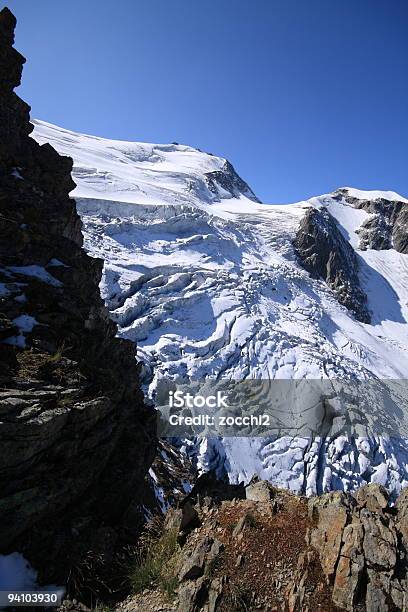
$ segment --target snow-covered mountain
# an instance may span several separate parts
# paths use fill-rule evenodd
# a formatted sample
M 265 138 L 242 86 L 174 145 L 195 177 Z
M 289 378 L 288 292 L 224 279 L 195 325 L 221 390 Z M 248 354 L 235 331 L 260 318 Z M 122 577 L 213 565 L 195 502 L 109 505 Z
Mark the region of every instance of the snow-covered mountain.
M 144 367 L 144 382 L 151 394 L 161 379 L 325 379 L 408 379 L 408 201 L 394 192 L 364 191 L 348 188 L 291 205 L 265 205 L 259 200 L 226 160 L 179 144 L 162 145 L 116 141 L 79 134 L 35 120 L 34 138 L 41 143 L 50 142 L 59 152 L 74 158 L 75 200 L 84 225 L 87 252 L 105 261 L 101 291 L 121 336 L 135 341 Z M 353 489 L 368 481 L 381 482 L 395 492 L 408 483 L 408 444 L 403 435 L 406 418 L 403 413 L 395 416 L 395 430 L 400 436 L 362 435 L 355 439 L 331 431 L 326 437 L 207 438 L 197 443 L 196 451 L 201 469 L 227 470 L 231 481 L 249 480 L 254 473 L 281 486 L 310 494 L 337 488 Z

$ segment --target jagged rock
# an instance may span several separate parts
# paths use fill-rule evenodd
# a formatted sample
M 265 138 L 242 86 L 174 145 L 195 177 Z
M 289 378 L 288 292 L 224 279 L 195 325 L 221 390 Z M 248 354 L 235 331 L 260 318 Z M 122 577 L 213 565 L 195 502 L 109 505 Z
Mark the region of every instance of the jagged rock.
M 349 204 L 355 207 L 363 210 L 372 215 L 361 226 L 358 232 L 360 239 L 360 248 L 365 249 L 369 248 L 379 250 L 393 248 L 399 252 L 404 253 L 408 253 L 408 206 L 406 202 L 395 200 L 389 200 L 382 198 L 378 198 L 374 200 L 365 200 L 354 197 L 349 193 L 347 189 L 338 189 L 334 194 L 336 198 Z
M 21 551 L 40 572 L 40 579 L 64 584 L 73 563 L 80 563 L 91 544 L 92 536 L 102 524 L 118 527 L 125 512 L 131 505 L 140 506 L 143 479 L 155 453 L 155 424 L 153 412 L 145 407 L 139 384 L 134 345 L 116 338 L 117 328 L 109 318 L 99 292 L 102 262 L 88 257 L 82 248 L 81 222 L 69 193 L 75 185 L 71 177 L 72 159 L 60 156 L 49 144 L 41 146 L 29 136 L 33 128 L 29 120 L 29 107 L 12 91 L 19 85 L 24 59 L 13 47 L 16 20 L 6 7 L 0 13 L 0 280 L 5 288 L 0 301 L 0 384 L 3 390 L 0 399 L 0 552 Z
M 198 477 L 191 491 L 180 504 L 181 506 L 187 503 L 202 505 L 205 502 L 206 507 L 213 504 L 218 504 L 226 500 L 241 499 L 245 499 L 245 488 L 242 482 L 237 485 L 229 483 L 228 478 L 218 478 L 214 471 L 210 471 L 202 474 Z
M 392 248 L 392 238 L 389 224 L 386 221 L 383 216 L 376 214 L 364 221 L 356 233 L 357 233 L 360 239 L 359 247 L 363 250 L 369 249 L 383 250 Z
M 396 506 L 398 513 L 396 523 L 397 528 L 401 533 L 405 545 L 408 549 L 408 488 L 404 488 L 396 502 Z
M 372 483 L 360 488 L 354 495 L 358 505 L 362 508 L 367 508 L 371 512 L 382 512 L 388 505 L 389 499 L 389 495 L 384 487 L 375 483 Z
M 370 323 L 370 316 L 366 306 L 367 296 L 361 288 L 358 276 L 358 259 L 354 250 L 342 234 L 335 220 L 325 208 L 320 209 L 310 208 L 306 212 L 300 223 L 294 243 L 296 251 L 304 267 L 312 274 L 325 280 L 329 287 L 335 292 L 339 302 L 345 306 L 354 313 L 358 320 L 366 323 Z
M 332 491 L 321 495 L 309 498 L 308 501 L 308 513 L 311 519 L 318 520 L 321 513 L 327 508 L 340 507 L 350 509 L 350 506 L 355 503 L 353 499 L 342 491 Z
M 407 495 L 404 491 L 396 504 L 397 514 L 396 519 L 390 507 L 387 493 L 384 488 L 376 484 L 370 484 L 362 488 L 353 495 L 346 495 L 342 493 L 331 493 L 309 501 L 309 516 L 316 522 L 310 536 L 310 543 L 319 553 L 322 569 L 327 578 L 333 585 L 332 597 L 335 604 L 344 609 L 352 611 L 364 595 L 364 602 L 367 612 L 392 610 L 391 600 L 398 606 L 403 602 L 404 587 L 394 573 L 396 565 L 401 562 L 398 531 L 404 523 L 404 514 L 407 507 Z M 405 575 L 405 568 L 400 575 Z
M 406 254 L 408 253 L 408 207 L 406 203 L 399 203 L 396 207 L 395 219 L 393 221 L 393 231 L 392 235 L 393 243 L 394 248 L 399 252 Z
M 391 581 L 389 576 L 374 570 L 368 568 L 367 571 L 368 581 L 365 602 L 367 612 L 382 612 L 390 609 L 388 603 L 390 599 L 388 595 L 390 590 Z
M 226 160 L 224 165 L 222 171 L 215 171 L 206 173 L 207 185 L 210 191 L 215 194 L 219 194 L 219 186 L 232 197 L 236 197 L 243 193 L 247 197 L 255 202 L 261 203 L 260 202 L 248 185 L 236 172 L 232 164 Z
M 250 500 L 255 501 L 267 502 L 272 500 L 274 496 L 274 488 L 269 482 L 265 481 L 260 481 L 248 485 L 245 490 L 246 495 L 246 499 Z
M 223 552 L 224 548 L 224 546 L 222 542 L 216 538 L 214 538 L 209 554 L 207 556 L 207 561 L 211 563 L 213 561 L 217 559 L 219 555 Z
M 189 533 L 194 529 L 200 526 L 200 521 L 199 514 L 190 501 L 188 501 L 182 505 L 181 508 L 173 509 L 172 508 L 167 512 L 165 522 L 165 529 L 176 529 L 178 532 L 178 541 L 181 546 L 184 544 Z
M 327 494 L 321 497 L 309 501 L 309 514 L 317 518 L 317 525 L 311 534 L 310 541 L 319 553 L 321 565 L 326 576 L 330 578 L 334 575 L 335 570 L 339 557 L 343 534 L 348 518 L 348 508 L 345 502 L 345 495 L 339 492 Z
M 199 542 L 184 563 L 179 573 L 179 581 L 196 579 L 204 574 L 204 567 L 208 553 L 210 553 L 214 541 L 211 537 L 206 537 Z
M 395 530 L 391 525 L 387 525 L 384 518 L 375 514 L 371 513 L 364 508 L 360 513 L 360 518 L 364 531 L 363 549 L 367 567 L 381 568 L 385 570 L 390 570 L 395 567 L 396 560 L 397 540 Z
M 197 511 L 192 504 L 189 502 L 182 506 L 182 513 L 179 531 L 183 532 L 187 532 L 200 524 L 199 516 Z
M 244 514 L 239 520 L 234 528 L 232 533 L 233 537 L 238 537 L 238 535 L 242 532 L 246 525 L 248 521 L 248 514 Z
M 288 606 L 289 612 L 301 611 L 304 610 L 303 604 L 305 595 L 305 584 L 308 574 L 307 569 L 301 577 L 299 581 L 293 584 L 288 596 Z
M 179 605 L 178 610 L 185 612 L 196 612 L 196 610 L 201 609 L 201 602 L 205 601 L 208 595 L 207 581 L 202 577 L 197 580 L 187 582 L 179 589 L 178 594 Z
M 179 609 L 193 612 L 237 609 L 290 610 L 294 612 L 310 612 L 320 609 L 329 612 L 344 610 L 351 612 L 394 612 L 405 609 L 408 599 L 408 549 L 399 527 L 408 510 L 408 489 L 402 492 L 395 506 L 391 506 L 384 489 L 375 484 L 363 488 L 357 494 L 333 492 L 308 500 L 274 488 L 275 498 L 281 501 L 280 513 L 275 515 L 264 510 L 271 504 L 264 501 L 242 500 L 226 501 L 213 507 L 211 514 L 204 508 L 198 508 L 202 524 L 189 534 L 176 567 L 179 578 Z M 250 514 L 254 517 L 248 530 L 244 528 Z
M 406 579 L 403 581 L 393 581 L 391 584 L 391 599 L 394 605 L 396 606 L 397 610 L 406 610 L 408 603 L 408 592 L 407 583 Z
M 217 577 L 211 581 L 208 593 L 208 603 L 205 608 L 204 608 L 206 612 L 216 612 L 219 602 L 220 602 L 225 582 L 225 577 Z
M 347 610 L 354 610 L 354 606 L 359 592 L 364 566 L 364 558 L 362 548 L 363 537 L 364 535 L 362 525 L 356 521 L 346 526 L 343 531 L 342 538 L 343 543 L 338 560 L 333 587 L 332 597 L 335 604 Z

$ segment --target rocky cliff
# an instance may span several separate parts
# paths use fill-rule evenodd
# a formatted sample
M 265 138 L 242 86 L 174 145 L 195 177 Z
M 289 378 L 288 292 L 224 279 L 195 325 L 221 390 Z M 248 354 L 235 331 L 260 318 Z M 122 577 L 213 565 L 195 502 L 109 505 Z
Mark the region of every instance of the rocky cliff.
M 324 279 L 328 285 L 335 293 L 340 303 L 347 307 L 359 320 L 366 323 L 370 323 L 370 315 L 367 309 L 367 297 L 360 285 L 358 273 L 358 259 L 354 250 L 342 234 L 333 216 L 324 207 L 320 210 L 311 207 L 306 213 L 300 223 L 294 243 L 296 251 L 302 263 L 307 270 L 316 277 Z
M 16 19 L 6 7 L 0 13 L 0 421 L 0 552 L 20 551 L 40 572 L 40 579 L 61 583 L 95 543 L 104 539 L 104 530 L 110 529 L 109 546 L 126 539 L 130 529 L 133 534 L 141 504 L 142 482 L 155 454 L 155 429 L 151 411 L 145 407 L 139 385 L 133 344 L 115 337 L 117 329 L 109 318 L 99 293 L 102 261 L 88 257 L 82 247 L 81 222 L 69 193 L 75 186 L 71 178 L 72 159 L 60 156 L 49 144 L 41 146 L 30 137 L 29 106 L 13 92 L 20 82 L 24 59 L 13 47 Z

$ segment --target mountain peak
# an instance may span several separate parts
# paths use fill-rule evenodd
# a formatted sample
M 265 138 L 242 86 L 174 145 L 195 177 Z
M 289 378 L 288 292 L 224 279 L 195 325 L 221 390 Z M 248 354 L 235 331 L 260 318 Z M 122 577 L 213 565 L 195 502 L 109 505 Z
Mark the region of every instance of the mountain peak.
M 105 260 L 101 291 L 121 336 L 136 342 L 146 391 L 153 399 L 162 381 L 224 379 L 329 379 L 364 380 L 408 377 L 408 286 L 403 217 L 394 223 L 395 211 L 406 205 L 390 200 L 387 227 L 400 228 L 390 233 L 391 248 L 379 240 L 381 227 L 373 228 L 370 239 L 366 236 L 383 200 L 357 199 L 351 187 L 297 204 L 276 206 L 257 203 L 226 160 L 184 147 L 111 141 L 64 132 L 54 126 L 37 123 L 34 135 L 42 144 L 49 139 L 60 152 L 73 156 L 77 207 L 84 223 L 85 245 L 91 255 Z M 398 492 L 408 478 L 404 461 L 394 467 L 392 456 L 408 452 L 406 441 L 398 439 L 390 446 L 383 443 L 377 430 L 369 440 L 355 442 L 340 434 L 342 414 L 336 417 L 336 432 L 313 442 L 306 438 L 210 437 L 190 448 L 201 470 L 216 469 L 220 475 L 227 473 L 232 482 L 248 481 L 254 473 L 292 490 L 311 494 L 341 487 L 353 489 L 373 478 Z M 346 458 L 351 452 L 360 459 L 360 467 L 351 473 Z M 401 432 L 406 421 L 390 424 L 392 430 Z M 385 414 L 378 422 L 387 423 Z
M 241 200 L 241 206 L 259 201 L 247 184 L 239 177 L 231 163 L 223 158 L 205 153 L 198 149 L 178 144 L 160 144 L 112 140 L 77 133 L 40 121 L 36 119 L 34 137 L 41 143 L 49 142 L 65 155 L 70 155 L 75 151 L 73 176 L 77 186 L 72 195 L 76 197 L 96 198 L 131 204 L 183 204 L 200 208 L 227 200 Z

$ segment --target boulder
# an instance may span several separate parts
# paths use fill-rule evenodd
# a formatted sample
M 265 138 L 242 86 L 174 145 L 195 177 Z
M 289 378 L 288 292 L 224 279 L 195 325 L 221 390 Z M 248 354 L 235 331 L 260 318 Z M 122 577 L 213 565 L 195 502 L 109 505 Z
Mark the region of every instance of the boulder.
M 251 483 L 245 488 L 246 498 L 247 500 L 263 502 L 267 502 L 272 500 L 275 495 L 275 489 L 269 482 L 265 481 L 256 481 L 258 482 Z
M 355 604 L 358 596 L 363 574 L 364 566 L 364 558 L 362 546 L 364 534 L 362 525 L 357 521 L 345 526 L 342 538 L 343 544 L 338 558 L 338 562 L 335 574 L 332 596 L 334 603 L 341 608 L 351 611 L 355 609 Z
M 207 560 L 208 552 L 209 554 L 214 541 L 211 537 L 206 537 L 199 541 L 195 547 L 190 553 L 188 557 L 183 564 L 179 574 L 180 581 L 187 580 L 195 580 L 204 574 L 204 566 Z
M 207 581 L 202 577 L 194 581 L 191 580 L 183 584 L 178 591 L 178 610 L 185 612 L 194 612 L 201 607 L 200 603 L 206 599 L 208 595 L 208 588 Z
M 327 577 L 333 576 L 338 560 L 342 543 L 343 533 L 347 520 L 347 509 L 339 507 L 328 507 L 322 511 L 318 526 L 311 534 L 311 543 L 319 553 L 323 571 Z
M 395 566 L 397 558 L 397 537 L 395 529 L 391 522 L 389 525 L 384 518 L 368 511 L 367 509 L 363 509 L 360 514 L 360 518 L 364 533 L 363 547 L 365 559 L 367 566 L 388 571 L 392 570 Z
M 354 496 L 359 507 L 367 509 L 372 512 L 382 512 L 387 508 L 389 500 L 389 495 L 384 487 L 375 483 L 371 483 L 358 489 Z

